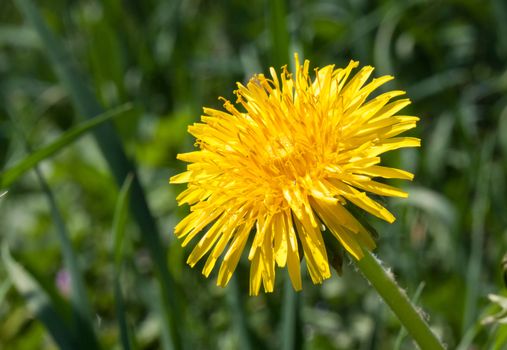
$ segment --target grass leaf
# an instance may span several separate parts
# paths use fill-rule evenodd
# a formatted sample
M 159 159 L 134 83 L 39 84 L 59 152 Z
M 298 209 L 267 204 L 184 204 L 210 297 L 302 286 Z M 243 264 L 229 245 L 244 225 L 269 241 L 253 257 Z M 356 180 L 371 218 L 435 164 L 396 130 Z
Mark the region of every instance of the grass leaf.
M 77 139 L 89 131 L 114 117 L 118 116 L 132 108 L 132 105 L 129 103 L 113 109 L 101 115 L 86 121 L 76 126 L 65 132 L 59 137 L 56 140 L 32 153 L 12 167 L 0 173 L 0 189 L 8 187 L 14 183 L 21 176 L 40 162 L 52 156 Z
M 114 262 L 114 292 L 117 316 L 121 342 L 124 350 L 132 350 L 136 344 L 134 340 L 133 335 L 128 326 L 124 301 L 121 289 L 120 279 L 122 260 L 123 262 L 123 252 L 125 229 L 128 217 L 128 206 L 130 190 L 133 178 L 133 176 L 129 175 L 122 186 L 118 198 L 113 219 L 113 239 L 112 254 Z
M 289 52 L 289 36 L 286 17 L 286 0 L 273 0 L 268 2 L 269 4 L 269 18 L 268 20 L 270 25 L 271 43 L 270 51 L 272 59 L 273 65 L 278 71 L 283 65 L 288 65 L 290 61 Z
M 252 344 L 252 338 L 251 333 L 248 327 L 247 320 L 244 309 L 242 304 L 241 297 L 237 280 L 237 277 L 233 275 L 230 281 L 228 289 L 227 300 L 230 308 L 232 312 L 233 321 L 234 325 L 233 326 L 235 329 L 239 343 L 240 348 L 246 350 L 251 350 L 255 348 Z
M 131 186 L 132 185 L 133 175 L 129 175 L 126 179 L 120 190 L 120 192 L 117 201 L 113 219 L 113 254 L 115 266 L 116 269 L 119 269 L 121 262 L 123 258 L 123 243 L 125 232 L 125 228 L 128 216 L 128 205 Z
M 300 294 L 295 291 L 294 290 L 288 274 L 286 272 L 285 277 L 284 293 L 282 315 L 282 350 L 301 349 L 302 347 L 302 335 L 300 331 L 301 327 L 299 307 L 299 300 Z

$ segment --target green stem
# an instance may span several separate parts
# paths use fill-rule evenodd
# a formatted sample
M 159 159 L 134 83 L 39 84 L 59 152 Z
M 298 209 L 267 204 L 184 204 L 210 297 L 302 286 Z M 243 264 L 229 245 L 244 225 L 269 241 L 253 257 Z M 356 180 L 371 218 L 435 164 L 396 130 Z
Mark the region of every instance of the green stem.
M 392 277 L 381 265 L 380 261 L 375 258 L 369 251 L 365 250 L 363 259 L 355 262 L 365 277 L 373 286 L 382 298 L 397 316 L 402 324 L 422 350 L 443 350 L 444 347 L 430 329 L 428 325 L 409 300 L 404 292 L 396 283 Z

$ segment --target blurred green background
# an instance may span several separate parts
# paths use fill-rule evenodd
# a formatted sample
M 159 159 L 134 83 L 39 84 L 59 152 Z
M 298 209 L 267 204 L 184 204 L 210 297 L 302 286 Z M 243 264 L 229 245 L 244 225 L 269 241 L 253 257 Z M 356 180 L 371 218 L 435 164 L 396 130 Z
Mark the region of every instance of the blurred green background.
M 351 58 L 376 68 L 376 75 L 393 74 L 396 79 L 385 88 L 405 90 L 414 103 L 403 112 L 422 118 L 414 134 L 422 139 L 423 147 L 389 153 L 383 163 L 413 171 L 416 176 L 413 183 L 397 183 L 411 194 L 406 201 L 385 200 L 398 219 L 390 226 L 372 218 L 370 222 L 380 233 L 378 252 L 411 298 L 420 294 L 418 301 L 433 328 L 451 349 L 506 349 L 507 330 L 497 325 L 482 326 L 479 320 L 498 310 L 486 298 L 488 293 L 502 294 L 504 289 L 500 262 L 507 248 L 507 4 L 504 0 L 404 1 L 339 1 L 309 0 L 272 1 L 57 0 L 41 2 L 0 0 L 0 166 L 2 170 L 0 209 L 0 349 L 120 349 L 413 349 L 413 342 L 400 331 L 400 324 L 354 267 L 346 262 L 342 278 L 336 276 L 316 287 L 305 274 L 303 291 L 297 295 L 284 287 L 285 272 L 278 270 L 275 294 L 248 297 L 248 261 L 241 261 L 232 284 L 224 289 L 215 286 L 216 271 L 208 280 L 184 263 L 190 249 L 182 249 L 171 232 L 189 208 L 178 208 L 174 197 L 184 188 L 168 184 L 168 178 L 185 169 L 175 154 L 192 150 L 194 141 L 186 132 L 187 125 L 200 119 L 202 106 L 222 108 L 218 96 L 232 99 L 236 81 L 245 82 L 254 72 L 267 72 L 270 66 L 281 67 L 293 51 L 310 60 L 313 67 L 333 64 L 344 66 Z M 53 157 L 25 166 L 30 171 L 5 174 L 41 148 Z M 108 111 L 108 121 L 98 127 L 85 123 L 88 119 Z M 128 172 L 137 175 L 124 181 Z

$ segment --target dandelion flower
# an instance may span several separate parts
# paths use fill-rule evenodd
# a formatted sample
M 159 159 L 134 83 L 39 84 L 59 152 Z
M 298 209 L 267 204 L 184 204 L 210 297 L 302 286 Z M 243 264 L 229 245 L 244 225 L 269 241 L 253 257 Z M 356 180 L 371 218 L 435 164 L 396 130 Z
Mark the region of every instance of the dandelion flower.
M 258 73 L 246 85 L 238 84 L 236 105 L 224 99 L 224 111 L 206 108 L 200 122 L 189 126 L 188 130 L 196 139 L 197 151 L 177 155 L 179 159 L 189 163 L 186 171 L 170 178 L 171 183 L 187 183 L 187 187 L 177 198 L 179 205 L 190 204 L 190 213 L 174 228 L 184 247 L 198 235 L 199 240 L 187 260 L 192 267 L 208 253 L 202 273 L 208 278 L 219 257 L 223 255 L 217 282 L 222 287 L 228 283 L 248 242 L 248 258 L 250 262 L 250 295 L 257 295 L 262 281 L 265 292 L 273 292 L 275 280 L 275 266 L 287 267 L 294 289 L 302 289 L 300 261 L 304 256 L 312 282 L 319 283 L 331 276 L 322 230 L 326 229 L 357 260 L 363 257 L 363 249 L 373 250 L 376 244 L 368 231 L 348 210 L 350 203 L 388 222 L 396 220 L 391 213 L 368 195 L 407 197 L 406 192 L 375 180 L 381 178 L 413 179 L 412 173 L 379 165 L 381 153 L 405 147 L 418 147 L 420 139 L 398 135 L 416 126 L 417 116 L 395 115 L 411 102 L 406 98 L 391 100 L 405 91 L 390 91 L 369 99 L 369 95 L 393 77 L 385 76 L 368 81 L 374 67 L 367 66 L 352 74 L 359 62 L 352 61 L 343 69 L 331 65 L 315 70 L 313 81 L 309 73 L 309 60 L 301 64 L 295 54 L 296 73 L 292 75 L 284 66 L 280 75 L 271 67 L 270 78 Z

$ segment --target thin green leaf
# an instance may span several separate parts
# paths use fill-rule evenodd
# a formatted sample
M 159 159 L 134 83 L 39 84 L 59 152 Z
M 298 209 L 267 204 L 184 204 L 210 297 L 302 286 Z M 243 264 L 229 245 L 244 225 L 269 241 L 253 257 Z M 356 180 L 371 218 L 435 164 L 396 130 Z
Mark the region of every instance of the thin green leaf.
M 63 319 L 54 306 L 47 292 L 42 287 L 34 277 L 30 274 L 17 262 L 12 258 L 6 245 L 2 245 L 2 259 L 10 279 L 16 288 L 26 300 L 27 306 L 45 326 L 57 345 L 62 349 L 68 349 L 70 350 L 80 348 L 79 343 Z
M 120 332 L 120 338 L 124 350 L 132 350 L 137 342 L 133 341 L 134 337 L 128 326 L 125 307 L 120 282 L 121 267 L 123 259 L 123 251 L 125 231 L 128 215 L 128 206 L 130 190 L 133 178 L 134 177 L 130 174 L 126 179 L 121 188 L 116 205 L 115 212 L 113 219 L 113 240 L 112 253 L 114 261 L 114 291 L 116 308 L 116 312 L 118 319 L 118 325 Z
M 114 279 L 114 293 L 116 308 L 116 314 L 118 318 L 118 326 L 120 330 L 120 337 L 122 346 L 124 350 L 133 350 L 137 349 L 136 342 L 132 331 L 127 322 L 125 306 L 119 279 L 119 275 L 117 274 Z
M 495 143 L 495 139 L 487 139 L 483 144 L 481 151 L 479 164 L 477 164 L 479 171 L 476 180 L 476 190 L 474 198 L 471 204 L 471 210 L 472 230 L 470 234 L 471 244 L 466 277 L 465 303 L 463 313 L 462 331 L 464 335 L 469 327 L 473 327 L 474 320 L 477 319 L 478 312 L 478 302 L 482 291 L 480 282 L 481 278 L 484 255 L 483 247 L 485 239 L 487 223 L 487 216 L 490 205 L 489 190 L 491 183 L 492 156 Z
M 230 281 L 228 289 L 227 300 L 232 313 L 233 326 L 235 329 L 239 342 L 240 347 L 241 349 L 250 350 L 256 348 L 252 346 L 252 339 L 251 334 L 248 327 L 247 320 L 244 309 L 242 305 L 241 298 L 238 285 L 236 276 L 233 275 Z
M 56 200 L 50 188 L 38 167 L 36 165 L 35 170 L 40 183 L 45 193 L 50 205 L 52 220 L 56 226 L 57 235 L 63 254 L 65 266 L 70 275 L 71 291 L 70 297 L 73 308 L 74 324 L 73 330 L 83 338 L 81 345 L 85 348 L 92 348 L 96 349 L 100 348 L 93 329 L 91 307 L 86 293 L 85 286 L 77 261 L 77 259 L 70 240 L 68 231 L 57 205 Z
M 12 167 L 0 173 L 0 188 L 7 188 L 26 172 L 43 160 L 50 157 L 94 128 L 111 119 L 112 118 L 120 115 L 132 108 L 132 105 L 129 103 L 113 109 L 101 115 L 86 121 L 76 126 L 65 132 L 53 142 L 46 146 L 32 153 Z
M 303 344 L 302 339 L 299 308 L 299 294 L 294 290 L 288 274 L 286 272 L 285 279 L 282 320 L 282 350 L 294 350 L 301 349 Z
M 473 327 L 469 327 L 469 328 L 466 333 L 462 336 L 458 345 L 455 349 L 458 350 L 467 350 L 473 348 L 472 344 L 473 344 L 474 340 L 477 336 L 481 330 L 483 326 L 479 323 L 481 322 L 476 322 L 476 323 Z M 488 347 L 484 347 L 485 350 Z M 491 347 L 488 348 L 491 349 Z
M 277 70 L 283 66 L 289 64 L 289 36 L 286 17 L 286 0 L 269 0 L 269 19 L 271 38 L 271 54 L 273 65 Z
M 495 334 L 494 338 L 492 338 L 494 343 L 492 347 L 490 347 L 494 350 L 498 350 L 505 349 L 505 347 L 507 343 L 507 328 L 505 327 L 498 327 L 495 333 Z
M 130 190 L 133 178 L 133 174 L 129 174 L 121 188 L 116 205 L 115 211 L 113 219 L 113 253 L 115 268 L 119 269 L 121 263 L 123 258 L 123 242 L 125 233 L 125 229 L 128 216 L 128 206 L 130 194 Z

